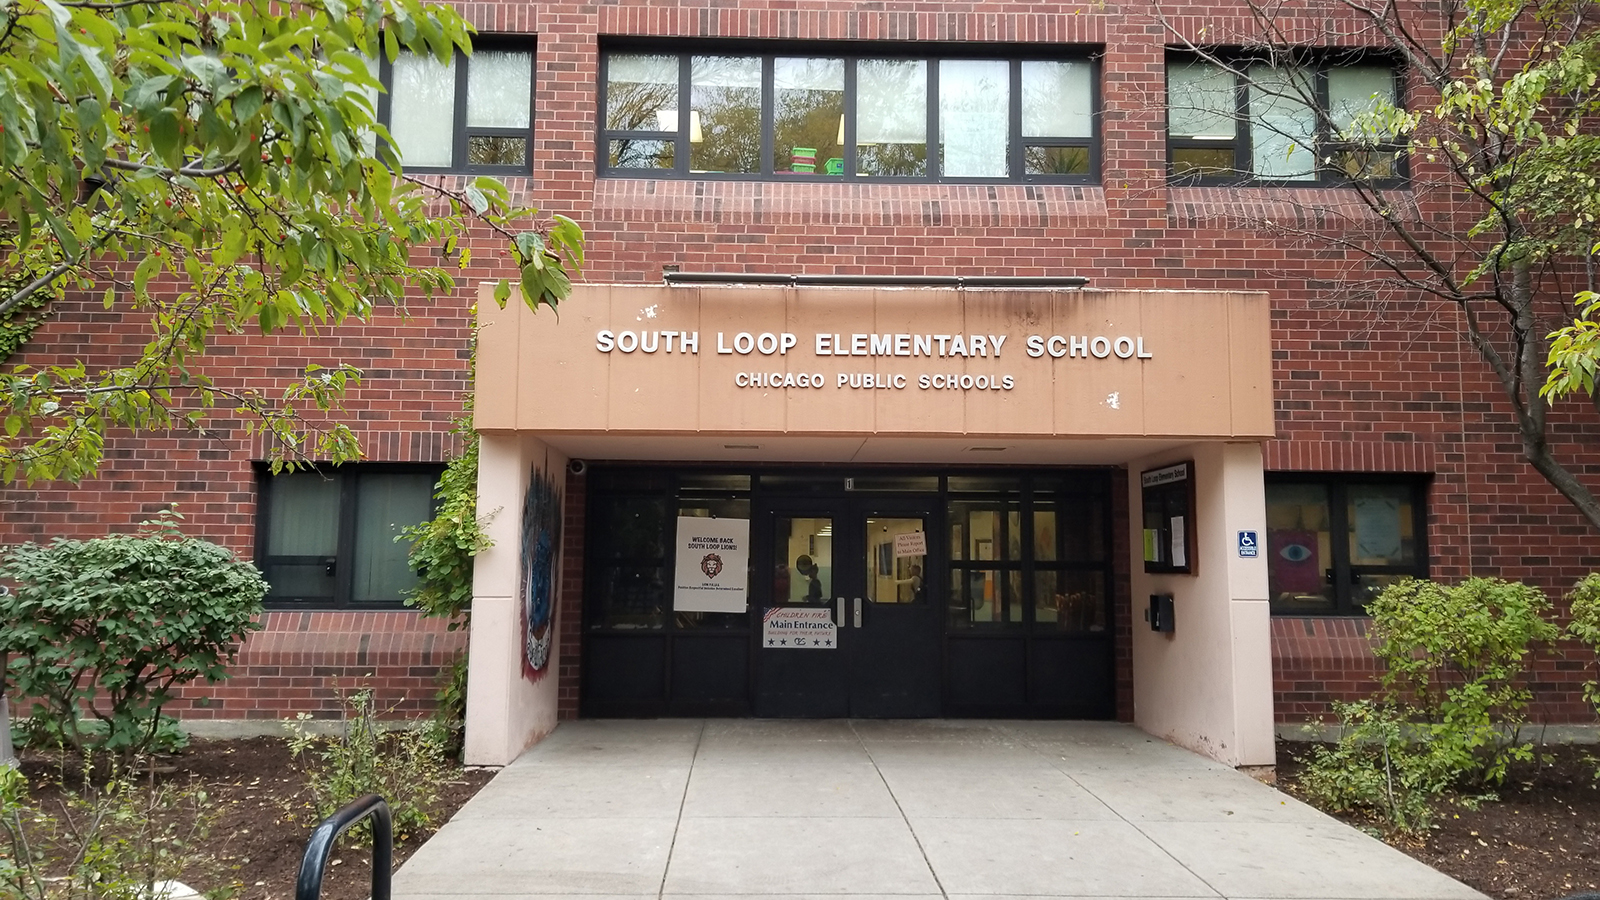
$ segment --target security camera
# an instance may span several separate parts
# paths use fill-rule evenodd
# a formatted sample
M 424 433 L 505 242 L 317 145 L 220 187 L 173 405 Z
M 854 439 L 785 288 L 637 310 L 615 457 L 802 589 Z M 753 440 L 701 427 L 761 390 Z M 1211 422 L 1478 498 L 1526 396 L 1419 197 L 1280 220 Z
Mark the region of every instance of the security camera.
M 569 472 L 574 475 L 583 475 L 586 471 L 588 467 L 586 462 L 581 459 L 571 459 L 568 465 Z

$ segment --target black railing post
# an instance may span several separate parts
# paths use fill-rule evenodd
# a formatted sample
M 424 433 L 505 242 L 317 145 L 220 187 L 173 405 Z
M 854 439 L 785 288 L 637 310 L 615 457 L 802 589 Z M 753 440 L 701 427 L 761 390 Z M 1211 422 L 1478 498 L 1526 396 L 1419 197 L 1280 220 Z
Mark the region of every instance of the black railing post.
M 391 900 L 392 852 L 392 815 L 387 803 L 379 795 L 371 794 L 352 802 L 319 823 L 310 836 L 302 860 L 296 884 L 296 900 L 319 900 L 325 870 L 337 837 L 365 818 L 372 818 L 373 854 L 371 900 Z

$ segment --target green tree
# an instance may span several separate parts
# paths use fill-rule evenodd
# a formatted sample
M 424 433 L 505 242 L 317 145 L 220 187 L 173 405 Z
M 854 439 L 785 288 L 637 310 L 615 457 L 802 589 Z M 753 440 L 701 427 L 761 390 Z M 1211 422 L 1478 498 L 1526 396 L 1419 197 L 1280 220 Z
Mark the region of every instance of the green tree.
M 1299 199 L 1305 214 L 1255 222 L 1256 226 L 1346 255 L 1354 263 L 1334 302 L 1374 311 L 1390 300 L 1420 301 L 1457 314 L 1468 341 L 1504 392 L 1525 459 L 1599 531 L 1600 497 L 1554 448 L 1548 418 L 1551 398 L 1584 391 L 1599 412 L 1593 381 L 1596 342 L 1592 293 L 1579 295 L 1589 317 L 1550 337 L 1557 325 L 1573 321 L 1573 272 L 1596 288 L 1592 252 L 1600 238 L 1600 135 L 1593 126 L 1600 109 L 1600 18 L 1591 0 L 1447 0 L 1433 5 L 1401 0 L 1334 0 L 1329 9 L 1323 45 L 1367 48 L 1365 61 L 1401 61 L 1408 87 L 1399 104 L 1380 99 L 1359 115 L 1342 114 L 1319 101 L 1317 79 L 1305 77 L 1306 44 L 1292 29 L 1306 12 L 1285 0 L 1249 0 L 1251 26 L 1246 34 L 1206 33 L 1202 41 L 1172 26 L 1173 42 L 1233 74 L 1254 99 L 1265 97 L 1278 115 L 1250 122 L 1251 136 L 1300 151 L 1311 142 L 1319 149 L 1305 166 L 1336 174 L 1343 190 L 1361 202 L 1365 215 L 1351 216 L 1339 205 Z M 1314 142 L 1300 134 L 1301 110 L 1313 119 Z M 1410 177 L 1397 180 L 1392 159 L 1406 162 Z M 1244 53 L 1218 53 L 1220 46 L 1243 47 Z
M 278 395 L 268 395 L 210 379 L 202 362 L 208 345 L 219 333 L 315 329 L 370 315 L 381 303 L 403 307 L 408 297 L 450 295 L 456 286 L 449 269 L 420 260 L 419 246 L 437 245 L 451 255 L 469 225 L 485 224 L 507 242 L 525 303 L 555 305 L 570 293 L 569 272 L 582 264 L 582 229 L 557 215 L 535 228 L 498 181 L 480 177 L 455 190 L 407 174 L 376 113 L 378 55 L 470 53 L 470 27 L 453 10 L 412 0 L 308 0 L 291 4 L 249 0 L 0 0 L 0 247 L 0 319 L 46 295 L 90 290 L 109 306 L 148 315 L 150 338 L 137 359 L 102 371 L 71 361 L 0 374 L 0 478 L 78 480 L 96 471 L 108 429 L 191 430 L 219 406 L 272 435 L 282 464 L 312 457 L 340 461 L 360 453 L 350 429 L 337 423 L 307 428 L 306 412 L 332 409 L 361 374 L 349 365 L 310 366 Z M 502 280 L 495 297 L 504 304 L 513 288 Z

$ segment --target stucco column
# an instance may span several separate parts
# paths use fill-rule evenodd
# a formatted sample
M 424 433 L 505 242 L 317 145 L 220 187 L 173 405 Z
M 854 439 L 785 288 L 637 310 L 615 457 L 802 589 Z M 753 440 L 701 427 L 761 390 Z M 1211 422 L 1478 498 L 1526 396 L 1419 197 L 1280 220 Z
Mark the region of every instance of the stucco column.
M 1253 531 L 1261 543 L 1266 533 L 1262 455 L 1259 443 L 1200 443 L 1130 463 L 1130 540 L 1134 610 L 1133 669 L 1136 724 L 1150 733 L 1234 766 L 1272 765 L 1275 760 L 1272 697 L 1271 652 L 1265 550 L 1252 559 L 1238 555 L 1238 532 Z M 1146 574 L 1143 567 L 1140 472 L 1187 459 L 1194 461 L 1196 509 L 1192 512 L 1196 543 L 1194 575 Z M 1150 593 L 1173 594 L 1175 631 L 1169 635 L 1153 632 L 1144 617 Z
M 504 433 L 486 433 L 481 436 L 478 499 L 479 514 L 490 516 L 487 533 L 494 545 L 476 558 L 470 635 L 465 750 L 465 762 L 470 765 L 504 765 L 555 728 L 557 719 L 557 677 L 560 647 L 555 643 L 545 669 L 530 675 L 524 665 L 524 618 L 519 587 L 522 577 L 522 520 L 524 500 L 536 472 L 549 473 L 560 492 L 564 490 L 566 457 L 531 436 Z M 560 541 L 551 576 L 552 590 L 560 589 Z M 551 621 L 552 634 L 559 634 L 558 622 Z M 559 609 L 556 597 L 552 596 L 552 609 Z

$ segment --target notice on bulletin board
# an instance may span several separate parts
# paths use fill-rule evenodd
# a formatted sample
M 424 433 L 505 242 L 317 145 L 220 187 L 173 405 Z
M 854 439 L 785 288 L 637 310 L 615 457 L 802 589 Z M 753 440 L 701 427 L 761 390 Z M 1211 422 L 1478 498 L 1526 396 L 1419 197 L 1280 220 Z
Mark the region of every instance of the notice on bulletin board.
M 678 517 L 673 607 L 675 611 L 741 613 L 746 611 L 748 594 L 749 519 Z
M 1187 565 L 1186 556 L 1186 545 L 1185 522 L 1184 516 L 1170 517 L 1170 543 L 1171 550 L 1170 565 L 1181 568 Z

